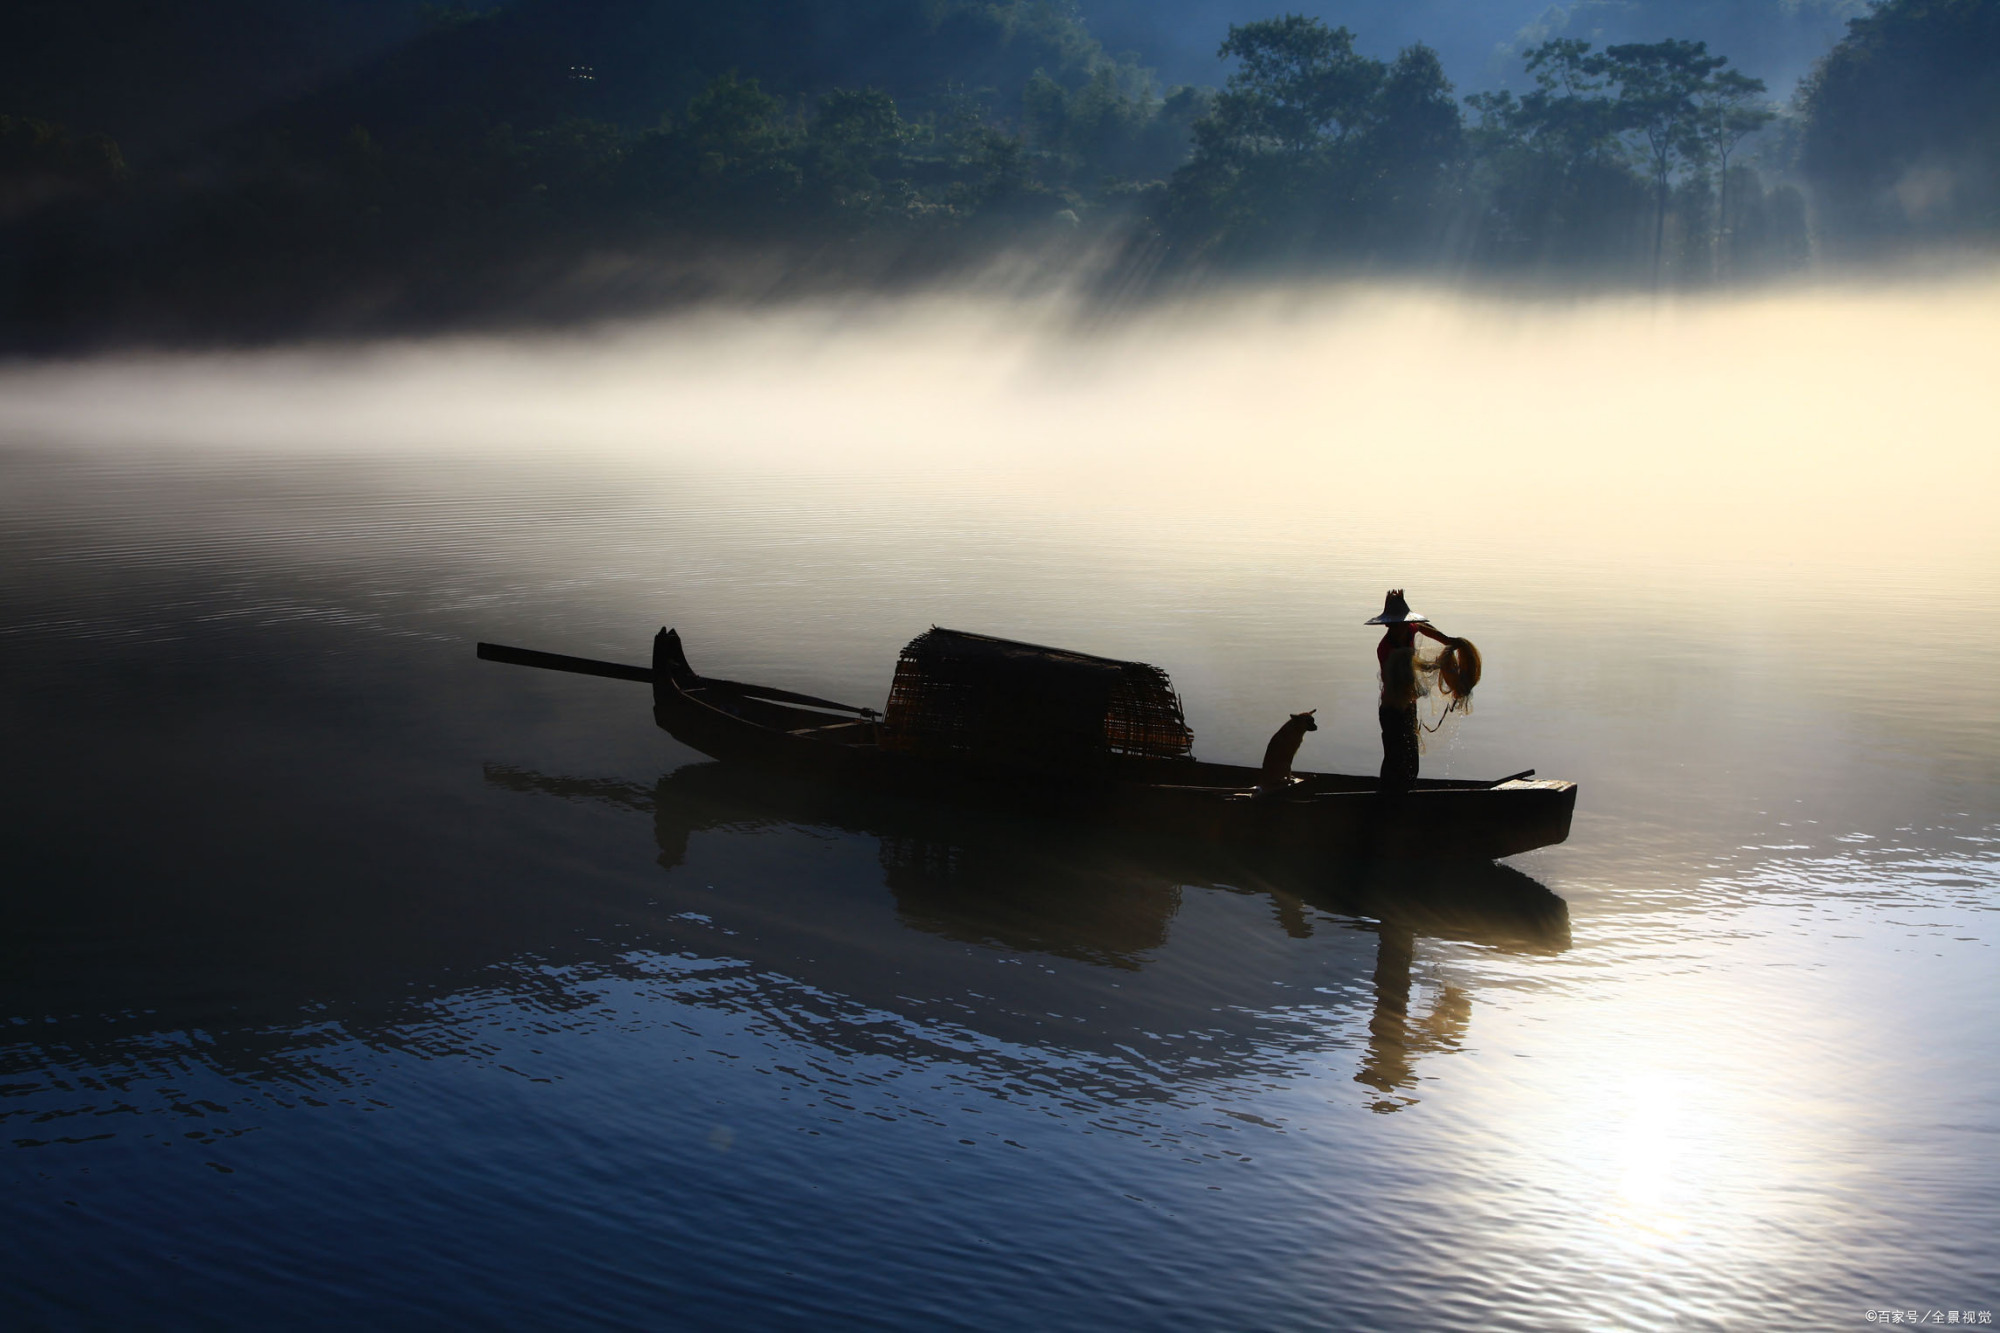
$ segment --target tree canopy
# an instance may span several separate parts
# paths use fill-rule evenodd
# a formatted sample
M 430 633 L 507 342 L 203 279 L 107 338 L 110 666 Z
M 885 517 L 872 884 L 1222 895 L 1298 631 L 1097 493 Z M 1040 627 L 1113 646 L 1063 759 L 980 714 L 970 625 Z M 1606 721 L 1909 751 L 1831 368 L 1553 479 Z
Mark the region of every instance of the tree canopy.
M 1802 89 L 1804 167 L 1822 202 L 1827 230 L 1849 244 L 1876 245 L 1901 238 L 1990 236 L 2000 231 L 2000 0 L 1889 0 L 1849 24 L 1848 35 L 1830 52 Z
M 1207 115 L 1195 122 L 1193 156 L 1173 178 L 1167 202 L 1168 228 L 1184 245 L 1226 257 L 1292 258 L 1304 254 L 1420 253 L 1434 239 L 1429 224 L 1463 148 L 1459 112 L 1435 53 L 1421 45 L 1407 49 L 1391 63 L 1357 54 L 1352 33 L 1311 18 L 1289 16 L 1231 28 L 1219 54 L 1240 63 Z
M 1220 87 L 1161 87 L 1148 70 L 1104 52 L 1072 9 L 1049 0 L 521 0 L 512 5 L 422 10 L 405 36 L 226 126 L 127 156 L 92 122 L 0 107 L 0 341 L 43 342 L 124 326 L 245 332 L 496 318 L 550 299 L 650 300 L 647 273 L 721 273 L 718 264 L 809 280 L 874 281 L 946 271 L 1011 248 L 1062 262 L 1088 252 L 1123 291 L 1161 276 L 1300 263 L 1566 275 L 1685 285 L 1796 267 L 1807 255 L 1805 196 L 1771 172 L 1790 169 L 1765 86 L 1694 36 L 1605 45 L 1565 31 L 1526 49 L 1514 87 L 1459 98 L 1430 46 L 1371 55 L 1348 28 L 1293 14 L 1230 26 L 1215 50 Z M 1997 230 L 1994 0 L 1889 0 L 1853 27 L 1805 90 L 1802 156 L 1837 236 L 1963 235 Z M 188 0 L 198 30 L 247 0 Z M 29 33 L 82 31 L 34 4 Z M 668 290 L 697 293 L 724 279 L 689 275 Z M 354 0 L 382 19 L 402 0 Z M 128 0 L 77 0 L 94 14 Z

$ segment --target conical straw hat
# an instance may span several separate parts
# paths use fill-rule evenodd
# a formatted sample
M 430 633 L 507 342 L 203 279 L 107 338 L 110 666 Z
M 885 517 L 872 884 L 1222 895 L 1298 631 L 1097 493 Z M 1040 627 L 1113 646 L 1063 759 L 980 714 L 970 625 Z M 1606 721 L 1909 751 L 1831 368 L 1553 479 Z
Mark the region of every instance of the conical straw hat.
M 1428 617 L 1411 610 L 1400 588 L 1387 591 L 1383 613 L 1363 623 L 1374 625 L 1382 625 L 1414 622 L 1429 623 Z

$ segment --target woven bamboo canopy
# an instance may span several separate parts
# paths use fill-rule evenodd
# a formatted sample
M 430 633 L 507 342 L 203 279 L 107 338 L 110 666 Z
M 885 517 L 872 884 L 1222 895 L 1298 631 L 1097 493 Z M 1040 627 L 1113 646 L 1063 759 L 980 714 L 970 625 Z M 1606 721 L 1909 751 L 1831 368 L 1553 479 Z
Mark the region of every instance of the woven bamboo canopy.
M 971 755 L 1033 767 L 1069 767 L 1105 762 L 1117 754 L 1181 760 L 1192 758 L 1192 736 L 1168 676 L 1157 667 L 934 627 L 902 649 L 882 726 L 885 747 L 922 753 Z

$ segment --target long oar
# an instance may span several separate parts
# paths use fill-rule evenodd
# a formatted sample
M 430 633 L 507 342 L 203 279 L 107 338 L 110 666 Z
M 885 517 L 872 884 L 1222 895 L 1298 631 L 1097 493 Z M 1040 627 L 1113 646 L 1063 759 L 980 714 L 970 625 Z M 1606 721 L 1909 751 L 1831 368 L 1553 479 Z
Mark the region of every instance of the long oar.
M 531 667 L 647 683 L 654 682 L 655 673 L 648 668 L 482 642 L 477 644 L 477 655 L 480 659 Z M 696 677 L 700 686 L 721 688 L 749 697 L 809 707 L 857 714 L 864 717 L 878 716 L 876 710 L 836 702 L 780 689 L 714 678 Z

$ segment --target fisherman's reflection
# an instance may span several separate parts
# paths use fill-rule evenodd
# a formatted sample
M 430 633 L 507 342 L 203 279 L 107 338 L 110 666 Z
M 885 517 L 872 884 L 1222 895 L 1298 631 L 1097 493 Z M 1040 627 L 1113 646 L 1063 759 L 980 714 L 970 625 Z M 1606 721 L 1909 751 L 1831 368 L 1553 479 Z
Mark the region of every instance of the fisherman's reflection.
M 1567 903 L 1530 877 L 1505 865 L 1489 864 L 1445 867 L 1375 867 L 1326 876 L 1308 891 L 1315 905 L 1346 917 L 1373 918 L 1377 940 L 1368 1043 L 1355 1081 L 1377 1092 L 1371 1109 L 1386 1113 L 1415 1102 L 1416 1062 L 1419 1055 L 1459 1048 L 1470 1022 L 1471 1000 L 1464 988 L 1441 981 L 1420 1014 L 1411 1012 L 1418 939 L 1462 941 L 1518 953 L 1557 953 L 1569 947 Z M 1305 901 L 1273 888 L 1279 923 L 1293 935 L 1310 932 Z
M 1278 926 L 1294 939 L 1311 936 L 1315 909 L 1339 915 L 1341 929 L 1372 928 L 1377 938 L 1368 1041 L 1355 1080 L 1375 1091 L 1372 1110 L 1387 1113 L 1413 1103 L 1419 1056 L 1460 1047 L 1472 1016 L 1470 994 L 1458 985 L 1440 982 L 1417 1013 L 1411 1009 L 1419 937 L 1470 942 L 1518 952 L 1558 952 L 1569 944 L 1566 904 L 1536 881 L 1508 867 L 1489 864 L 1441 869 L 1396 871 L 1231 865 L 1219 858 L 1136 870 L 1128 863 L 1114 869 L 1092 863 L 1086 848 L 1070 847 L 1068 864 L 1032 863 L 990 848 L 985 855 L 963 845 L 909 837 L 883 839 L 883 866 L 906 924 L 959 939 L 1044 951 L 1137 969 L 1144 952 L 1163 946 L 1184 885 L 1248 888 L 1271 898 Z
M 1206 849 L 1174 849 L 1041 825 L 1024 838 L 1018 825 L 951 811 L 747 779 L 719 765 L 703 764 L 677 770 L 649 790 L 632 784 L 548 777 L 492 765 L 487 776 L 501 786 L 606 802 L 653 813 L 662 867 L 684 865 L 693 832 L 720 830 L 749 831 L 779 823 L 830 826 L 868 834 L 878 839 L 883 876 L 904 926 L 972 944 L 1048 954 L 1135 971 L 1166 942 L 1186 886 L 1259 894 L 1271 900 L 1277 926 L 1294 939 L 1310 937 L 1317 924 L 1374 931 L 1373 1005 L 1357 1081 L 1373 1091 L 1372 1109 L 1388 1113 L 1413 1103 L 1419 1057 L 1459 1047 L 1470 1023 L 1471 997 L 1461 986 L 1439 983 L 1412 1013 L 1419 940 L 1462 941 L 1512 952 L 1555 953 L 1570 944 L 1566 904 L 1537 881 L 1507 866 L 1332 868 L 1318 863 L 1256 863 Z
M 1413 1019 L 1410 1012 L 1415 936 L 1408 928 L 1385 923 L 1378 928 L 1377 960 L 1373 978 L 1375 1002 L 1370 1024 L 1367 1051 L 1355 1080 L 1383 1094 L 1372 1106 L 1377 1112 L 1393 1110 L 1413 1099 L 1396 1095 L 1416 1085 L 1415 1058 L 1419 1053 L 1458 1048 L 1470 1019 L 1470 998 L 1461 988 L 1444 983 L 1425 1015 Z

